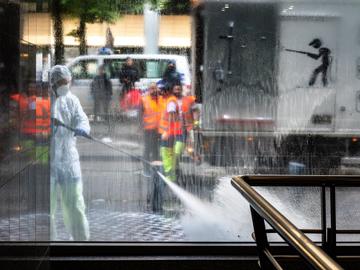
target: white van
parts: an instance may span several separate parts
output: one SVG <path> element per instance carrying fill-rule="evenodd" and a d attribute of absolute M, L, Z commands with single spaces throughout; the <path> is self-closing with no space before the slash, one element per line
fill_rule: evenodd
<path fill-rule="evenodd" d="M 150 82 L 156 82 L 161 79 L 169 60 L 174 60 L 176 63 L 177 71 L 183 75 L 184 91 L 190 91 L 191 84 L 189 64 L 186 56 L 176 55 L 154 54 L 155 55 L 143 54 L 116 54 L 114 55 L 92 55 L 80 56 L 71 61 L 68 65 L 73 77 L 71 92 L 78 97 L 86 114 L 91 115 L 93 114 L 94 101 L 90 91 L 90 85 L 92 80 L 97 73 L 97 70 L 100 65 L 104 64 L 106 72 L 111 80 L 113 89 L 112 108 L 116 110 L 118 108 L 121 85 L 119 81 L 119 73 L 122 66 L 125 62 L 127 57 L 131 57 L 134 61 L 134 65 L 138 68 L 140 81 L 136 83 L 136 87 L 144 91 L 146 90 Z"/>

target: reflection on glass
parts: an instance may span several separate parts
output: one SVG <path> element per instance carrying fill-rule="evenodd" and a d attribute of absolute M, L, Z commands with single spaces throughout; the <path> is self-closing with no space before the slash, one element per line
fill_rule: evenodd
<path fill-rule="evenodd" d="M 359 165 L 359 117 L 358 61 L 359 5 L 355 3 L 345 5 L 340 1 L 302 1 L 296 4 L 292 1 L 214 1 L 164 1 L 150 8 L 141 1 L 121 7 L 104 5 L 103 10 L 109 17 L 83 22 L 87 10 L 79 9 L 70 1 L 64 9 L 55 1 L 49 6 L 43 1 L 25 1 L 21 4 L 1 4 L 0 29 L 0 160 L 0 240 L 19 240 L 170 241 L 249 241 L 252 226 L 247 204 L 231 186 L 229 174 L 357 174 Z M 318 190 L 310 188 L 289 188 L 259 188 L 261 193 L 299 227 L 318 227 L 320 223 Z M 54 64 L 64 64 L 70 69 L 72 79 L 68 83 L 52 82 L 49 73 Z M 62 10 L 71 10 L 82 13 L 60 14 Z M 49 98 L 54 89 L 59 97 Z M 50 123 L 50 115 L 60 121 Z"/>
<path fill-rule="evenodd" d="M 50 102 L 47 92 L 47 84 L 42 79 L 42 69 L 46 64 L 48 57 L 48 47 L 39 47 L 22 36 L 28 31 L 29 21 L 24 17 L 24 12 L 33 8 L 32 6 L 20 6 L 15 3 L 0 3 L 0 42 L 1 46 L 0 53 L 0 108 L 1 112 L 0 131 L 0 241 L 43 241 L 49 239 L 49 194 L 48 190 L 49 168 L 48 160 L 50 129 Z"/>

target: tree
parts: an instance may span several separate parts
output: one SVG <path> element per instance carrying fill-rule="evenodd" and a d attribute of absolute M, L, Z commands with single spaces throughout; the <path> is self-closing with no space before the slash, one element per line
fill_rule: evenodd
<path fill-rule="evenodd" d="M 149 0 L 153 7 L 159 10 L 161 14 L 166 14 L 166 15 L 170 14 L 172 15 L 189 14 L 191 9 L 191 1 L 189 0 Z"/>
<path fill-rule="evenodd" d="M 68 34 L 71 35 L 79 39 L 79 49 L 80 55 L 87 54 L 86 33 L 86 23 L 101 23 L 103 22 L 112 23 L 123 14 L 141 14 L 145 3 L 150 3 L 154 9 L 158 10 L 163 14 L 188 14 L 190 10 L 190 0 L 51 0 L 51 13 L 53 21 L 55 45 L 55 63 L 59 64 L 64 62 L 63 26 L 62 23 L 62 19 L 66 16 L 74 18 L 79 18 L 79 26 Z"/>
<path fill-rule="evenodd" d="M 62 0 L 64 7 L 64 11 L 66 15 L 72 17 L 79 18 L 79 26 L 71 32 L 69 34 L 79 39 L 79 51 L 80 55 L 87 54 L 86 33 L 86 23 L 101 23 L 103 22 L 112 23 L 123 14 L 128 13 L 133 13 L 140 12 L 143 4 L 145 0 Z"/>
<path fill-rule="evenodd" d="M 52 0 L 51 3 L 51 8 L 50 10 L 53 23 L 55 47 L 55 53 L 54 60 L 55 64 L 63 64 L 64 62 L 64 51 L 63 34 L 62 13 L 62 0 Z"/>

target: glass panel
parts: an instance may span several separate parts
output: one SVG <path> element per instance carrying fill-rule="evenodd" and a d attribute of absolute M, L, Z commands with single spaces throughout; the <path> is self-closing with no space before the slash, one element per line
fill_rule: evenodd
<path fill-rule="evenodd" d="M 46 28 L 46 22 L 32 13 L 36 5 L 19 5 L 15 3 L 1 2 L 0 7 L 0 131 L 0 241 L 49 241 L 49 213 L 49 154 L 50 122 L 50 101 L 48 93 L 48 84 L 43 78 L 47 77 L 47 72 L 44 68 L 50 60 L 50 46 L 39 46 L 29 40 L 29 29 L 37 23 L 41 23 Z M 50 36 L 46 43 L 50 44 Z"/>
<path fill-rule="evenodd" d="M 78 1 L 15 1 L 0 6 L 0 240 L 125 241 L 251 241 L 252 224 L 247 203 L 230 184 L 230 175 L 243 174 L 339 175 L 359 173 L 360 134 L 359 57 L 359 3 L 339 1 L 251 1 L 210 1 L 153 1 L 155 6 L 144 5 L 145 1 L 130 1 L 125 5 L 113 5 L 112 1 L 90 1 L 88 10 L 75 6 Z M 287 217 L 301 228 L 320 228 L 319 188 L 302 187 L 258 187 L 259 191 Z M 357 214 L 354 209 L 344 210 L 338 205 L 338 225 L 344 228 L 356 228 Z M 349 207 L 356 204 L 357 189 L 340 189 L 338 203 Z M 62 14 L 61 10 L 72 10 L 77 14 Z M 87 16 L 80 16 L 87 12 L 102 9 Z M 56 65 L 65 65 L 56 71 L 52 68 Z"/>
<path fill-rule="evenodd" d="M 320 199 L 321 193 L 321 187 L 258 187 L 255 189 L 278 210 L 283 215 L 299 229 L 316 230 L 321 230 L 321 203 Z M 321 241 L 321 237 L 320 232 L 316 234 L 306 234 L 312 241 Z M 282 238 L 275 234 L 271 234 L 269 239 L 272 241 L 284 241 Z"/>
<path fill-rule="evenodd" d="M 337 189 L 336 196 L 336 206 L 337 228 L 339 230 L 343 230 L 348 233 L 338 234 L 337 239 L 338 241 L 351 242 L 356 242 L 360 241 L 359 233 L 351 233 L 351 230 L 359 230 L 359 220 L 360 216 L 359 214 L 359 210 L 357 206 L 359 201 L 359 194 L 360 190 L 359 187 L 346 188 L 342 187 Z"/>

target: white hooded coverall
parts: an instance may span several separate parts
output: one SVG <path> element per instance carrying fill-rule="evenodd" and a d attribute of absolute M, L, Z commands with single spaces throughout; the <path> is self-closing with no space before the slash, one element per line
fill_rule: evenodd
<path fill-rule="evenodd" d="M 80 164 L 78 152 L 76 148 L 76 138 L 73 131 L 61 126 L 54 126 L 52 131 L 50 163 L 51 167 L 51 207 L 50 211 L 51 215 L 51 240 L 56 240 L 56 223 L 55 218 L 58 194 L 60 194 L 62 205 L 64 223 L 67 229 L 75 241 L 83 241 L 89 239 L 89 227 L 85 212 L 85 204 L 83 196 Z M 82 108 L 78 98 L 69 91 L 59 94 L 52 106 L 52 116 L 66 125 L 76 129 L 83 129 L 88 135 L 90 132 L 90 127 L 88 119 Z M 56 78 L 62 79 L 67 78 L 70 83 L 71 77 L 69 70 L 64 66 L 54 66 L 51 71 L 51 80 L 53 84 L 56 83 Z"/>

